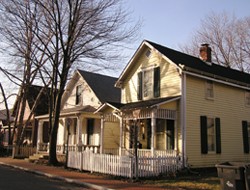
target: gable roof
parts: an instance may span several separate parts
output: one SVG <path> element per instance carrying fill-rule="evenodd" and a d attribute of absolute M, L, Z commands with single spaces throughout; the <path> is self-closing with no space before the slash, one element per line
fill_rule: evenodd
<path fill-rule="evenodd" d="M 34 111 L 34 116 L 41 115 L 48 113 L 49 103 L 49 98 L 46 91 L 41 96 L 38 104 L 35 110 Z M 27 101 L 30 109 L 32 109 L 33 106 L 38 95 L 40 91 L 43 87 L 41 86 L 33 85 L 32 84 L 29 88 L 27 96 Z M 15 102 L 13 110 L 13 111 L 14 116 L 17 108 L 18 100 L 18 96 Z"/>
<path fill-rule="evenodd" d="M 139 47 L 133 57 L 128 64 L 121 74 L 116 84 L 119 87 L 119 83 L 123 81 L 126 77 L 126 73 L 130 71 L 132 66 L 132 64 L 131 64 L 136 56 L 138 55 L 140 51 L 143 47 L 148 46 L 149 48 L 157 50 L 160 53 L 175 64 L 178 68 L 182 69 L 182 70 L 213 78 L 222 80 L 243 86 L 245 86 L 250 87 L 250 74 L 246 73 L 233 69 L 213 63 L 208 63 L 201 60 L 200 58 L 196 57 L 180 52 L 150 41 L 146 40 L 144 40 Z"/>
<path fill-rule="evenodd" d="M 202 72 L 204 75 L 209 74 L 212 76 L 217 77 L 222 77 L 233 81 L 237 83 L 237 81 L 243 83 L 250 84 L 250 74 L 249 74 L 233 69 L 213 63 L 209 63 L 209 64 L 203 61 L 199 58 L 171 49 L 158 44 L 150 41 L 145 41 L 147 42 L 173 62 L 179 66 L 179 64 L 186 66 L 186 70 L 189 70 L 189 68 L 194 69 L 191 71 L 196 72 Z"/>
<path fill-rule="evenodd" d="M 115 83 L 117 80 L 117 78 L 99 74 L 81 70 L 78 70 L 78 71 L 85 80 L 90 87 L 94 92 L 98 98 L 102 103 L 111 101 L 114 102 L 120 102 L 121 98 L 121 93 L 120 89 L 114 87 Z"/>

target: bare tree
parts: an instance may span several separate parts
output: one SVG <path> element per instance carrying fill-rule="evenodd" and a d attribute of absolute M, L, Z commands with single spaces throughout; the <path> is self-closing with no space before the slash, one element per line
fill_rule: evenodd
<path fill-rule="evenodd" d="M 49 159 L 50 164 L 57 165 L 56 150 L 57 135 L 61 106 L 62 95 L 71 69 L 77 64 L 84 68 L 92 67 L 92 70 L 107 69 L 112 69 L 112 62 L 121 58 L 122 47 L 128 46 L 129 43 L 136 39 L 137 32 L 140 27 L 139 22 L 130 27 L 127 12 L 123 11 L 122 6 L 122 0 L 73 0 L 69 1 L 63 0 L 27 0 L 23 1 L 19 0 L 2 0 L 5 4 L 5 12 L 9 13 L 10 18 L 15 17 L 17 11 L 25 14 L 20 14 L 21 22 L 20 30 L 27 33 L 18 32 L 17 28 L 13 28 L 18 33 L 12 36 L 25 36 L 24 48 L 19 48 L 18 43 L 10 44 L 16 50 L 25 49 L 28 54 L 22 53 L 24 62 L 25 68 L 35 68 L 34 72 L 30 70 L 25 70 L 24 77 L 27 72 L 27 78 L 23 78 L 22 81 L 28 81 L 24 84 L 31 84 L 33 78 L 30 74 L 34 73 L 34 78 L 38 73 L 44 84 L 50 83 L 49 130 L 50 134 L 49 147 L 50 154 Z M 12 29 L 11 24 L 5 26 L 10 34 Z M 34 65 L 34 67 L 30 66 L 27 62 Z M 27 94 L 27 90 L 22 93 Z"/>
<path fill-rule="evenodd" d="M 198 47 L 203 43 L 207 43 L 211 46 L 213 55 L 212 57 L 214 62 L 224 66 L 234 68 L 246 72 L 250 72 L 250 17 L 241 18 L 237 18 L 233 15 L 224 12 L 219 14 L 213 12 L 201 20 L 201 25 L 199 29 L 193 33 L 192 39 L 187 43 L 180 46 L 183 51 L 192 55 L 197 56 L 198 54 Z"/>
<path fill-rule="evenodd" d="M 57 0 L 53 1 L 46 0 L 48 1 L 40 1 L 41 8 L 45 18 L 43 23 L 48 32 L 52 31 L 54 36 L 49 49 L 47 49 L 53 64 L 52 81 L 52 86 L 50 114 L 50 145 L 49 149 L 50 155 L 49 160 L 50 164 L 57 164 L 56 153 L 56 146 L 61 104 L 61 99 L 70 69 L 76 61 L 80 61 L 85 67 L 87 63 L 91 62 L 95 67 L 104 69 L 111 66 L 109 65 L 105 66 L 108 62 L 118 58 L 117 52 L 115 50 L 124 43 L 129 42 L 136 32 L 138 27 L 125 28 L 127 23 L 126 17 L 126 13 L 122 11 L 120 5 L 121 1 L 113 0 L 83 0 L 61 1 Z"/>
<path fill-rule="evenodd" d="M 28 0 L 23 1 L 15 0 L 0 0 L 1 10 L 1 15 L 5 22 L 1 22 L 0 30 L 1 38 L 5 42 L 4 51 L 8 53 L 11 58 L 11 61 L 14 61 L 15 69 L 10 70 L 9 71 L 10 67 L 0 69 L 8 78 L 11 82 L 19 87 L 19 93 L 16 99 L 15 116 L 15 122 L 14 126 L 18 128 L 17 133 L 17 144 L 19 145 L 22 143 L 24 131 L 28 124 L 30 119 L 33 112 L 30 113 L 28 120 L 24 121 L 24 116 L 26 105 L 27 99 L 27 95 L 31 86 L 37 78 L 37 75 L 40 71 L 41 67 L 46 61 L 44 54 L 41 50 L 40 46 L 39 41 L 34 34 L 34 31 L 37 31 L 38 23 L 41 18 L 38 12 L 36 12 L 37 4 L 32 2 Z M 39 96 L 36 98 L 40 98 Z M 33 111 L 34 109 L 30 109 Z"/>

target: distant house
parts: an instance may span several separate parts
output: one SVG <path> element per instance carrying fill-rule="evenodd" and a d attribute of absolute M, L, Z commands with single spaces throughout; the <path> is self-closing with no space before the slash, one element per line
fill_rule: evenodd
<path fill-rule="evenodd" d="M 41 115 L 48 113 L 48 102 L 49 100 L 48 95 L 48 91 L 46 90 L 43 92 L 33 112 L 32 113 L 32 109 L 39 94 L 43 87 L 35 85 L 31 85 L 28 90 L 27 98 L 24 115 L 23 124 L 23 125 L 27 124 L 27 126 L 24 131 L 24 135 L 23 142 L 25 144 L 33 145 L 35 146 L 37 142 L 37 133 L 38 123 L 36 119 L 35 118 L 36 116 Z M 20 115 L 20 109 L 18 113 L 18 109 L 19 99 L 17 98 L 14 105 L 13 109 L 13 113 L 12 116 L 16 118 L 17 118 L 17 123 L 15 127 L 17 128 L 17 127 L 20 123 L 19 119 Z M 31 115 L 31 117 L 30 121 L 27 121 L 30 115 Z"/>
<path fill-rule="evenodd" d="M 9 137 L 8 130 L 9 132 L 9 128 L 7 116 L 7 110 L 0 110 L 0 147 L 1 145 L 6 146 L 8 146 Z M 11 115 L 11 111 L 9 111 L 10 121 L 9 120 L 11 129 L 13 129 L 13 123 L 14 119 Z"/>
<path fill-rule="evenodd" d="M 125 151 L 130 151 L 137 144 L 140 152 L 145 156 L 176 155 L 180 157 L 183 166 L 200 167 L 208 167 L 213 166 L 217 163 L 227 161 L 250 161 L 249 143 L 250 135 L 250 75 L 233 69 L 224 67 L 216 64 L 211 61 L 211 49 L 208 44 L 203 44 L 200 49 L 200 58 L 191 56 L 149 41 L 144 40 L 141 44 L 125 68 L 116 82 L 115 86 L 121 89 L 121 104 L 106 102 L 96 111 L 103 114 L 104 129 L 110 125 L 108 116 L 112 115 L 120 119 L 111 125 L 115 125 L 120 129 L 120 140 L 119 144 L 120 156 Z"/>
<path fill-rule="evenodd" d="M 66 145 L 73 146 L 75 145 L 82 146 L 82 150 L 89 149 L 95 152 L 100 152 L 100 147 L 113 148 L 118 148 L 119 142 L 119 129 L 112 126 L 107 126 L 105 129 L 101 128 L 101 118 L 100 114 L 96 114 L 94 113 L 105 101 L 120 102 L 120 90 L 114 87 L 117 78 L 112 77 L 80 70 L 76 70 L 66 86 L 62 99 L 60 118 L 57 140 L 57 150 L 62 153 L 65 153 L 65 149 Z M 39 120 L 38 139 L 38 152 L 47 151 L 48 137 L 48 115 L 40 115 L 35 118 Z M 102 144 L 103 140 L 106 143 Z"/>

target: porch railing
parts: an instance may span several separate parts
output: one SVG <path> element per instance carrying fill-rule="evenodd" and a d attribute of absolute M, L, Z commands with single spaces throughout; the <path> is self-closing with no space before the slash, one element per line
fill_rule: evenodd
<path fill-rule="evenodd" d="M 14 145 L 12 151 L 12 157 L 15 158 L 27 158 L 32 155 L 36 153 L 37 148 L 33 146 L 20 146 Z"/>
<path fill-rule="evenodd" d="M 37 146 L 38 153 L 39 151 L 43 152 L 47 152 L 49 147 L 48 145 L 50 144 L 47 143 L 38 143 L 38 148 Z"/>
<path fill-rule="evenodd" d="M 68 151 L 79 152 L 83 152 L 83 151 L 95 153 L 100 153 L 100 146 L 98 145 L 69 145 L 69 147 Z"/>
<path fill-rule="evenodd" d="M 149 149 L 138 149 L 138 156 L 141 157 L 158 156 L 156 157 L 165 156 L 169 156 L 169 155 L 173 156 L 177 156 L 178 154 L 176 150 L 154 150 L 154 152 L 153 152 Z M 134 149 L 122 149 L 121 154 L 123 156 L 134 156 L 135 154 L 135 153 Z M 119 149 L 104 149 L 103 153 L 105 154 L 118 155 L 119 155 Z"/>
<path fill-rule="evenodd" d="M 99 153 L 100 151 L 100 146 L 94 145 L 69 145 L 69 151 L 92 151 L 94 153 Z M 47 143 L 39 143 L 38 145 L 38 149 L 37 149 L 38 151 L 47 152 L 49 148 L 49 144 Z M 67 144 L 66 146 L 66 144 L 64 145 L 57 145 L 56 149 L 58 153 L 66 153 Z"/>

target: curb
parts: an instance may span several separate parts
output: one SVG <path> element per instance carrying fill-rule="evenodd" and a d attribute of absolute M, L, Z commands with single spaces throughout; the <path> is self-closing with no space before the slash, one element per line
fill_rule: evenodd
<path fill-rule="evenodd" d="M 51 174 L 38 171 L 33 170 L 26 168 L 14 165 L 3 163 L 5 162 L 0 162 L 0 165 L 4 165 L 5 166 L 10 167 L 21 170 L 38 175 L 47 177 L 52 179 L 64 181 L 68 183 L 69 183 L 81 186 L 95 189 L 100 190 L 113 190 L 115 189 L 108 188 L 101 186 L 89 183 L 83 182 L 82 182 L 68 178 L 66 178 L 59 176 Z"/>

